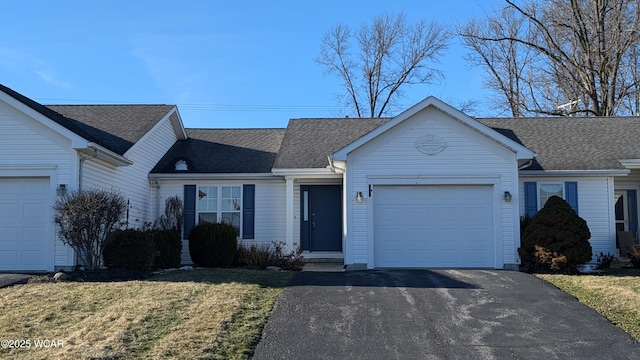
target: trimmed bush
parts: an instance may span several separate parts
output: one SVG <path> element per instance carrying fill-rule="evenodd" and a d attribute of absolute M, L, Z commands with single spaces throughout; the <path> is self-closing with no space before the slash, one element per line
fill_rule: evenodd
<path fill-rule="evenodd" d="M 298 247 L 294 250 L 288 253 L 284 252 L 285 243 L 281 241 L 273 241 L 272 243 L 274 248 L 268 265 L 277 266 L 285 270 L 293 270 L 298 271 L 303 269 L 304 263 L 304 259 L 302 255 L 302 249 Z"/>
<path fill-rule="evenodd" d="M 518 250 L 522 261 L 521 270 L 533 272 L 577 273 L 577 266 L 592 260 L 592 248 L 589 241 L 591 235 L 585 219 L 580 218 L 566 201 L 559 197 L 553 195 L 546 203 L 543 209 L 531 218 L 530 222 L 522 234 L 521 246 Z"/>
<path fill-rule="evenodd" d="M 141 271 L 147 271 L 152 269 L 156 251 L 154 242 L 149 233 L 150 232 L 131 229 L 125 230 L 118 230 L 110 234 L 107 238 L 103 251 L 103 257 L 104 265 L 110 268 L 120 268 Z"/>
<path fill-rule="evenodd" d="M 224 223 L 214 223 L 202 222 L 191 229 L 189 236 L 189 249 L 192 261 L 198 266 L 205 267 L 229 267 L 233 262 L 238 248 L 237 237 L 237 231 L 232 225 Z"/>
<path fill-rule="evenodd" d="M 127 201 L 123 196 L 116 192 L 98 189 L 87 189 L 80 192 L 77 192 L 57 198 L 54 204 L 54 222 L 56 226 L 56 232 L 61 241 L 72 248 L 80 259 L 80 263 L 90 270 L 98 270 L 101 258 L 107 238 L 111 232 L 119 228 L 123 224 L 122 219 L 126 209 Z"/>
<path fill-rule="evenodd" d="M 254 269 L 263 269 L 270 265 L 269 261 L 271 257 L 271 251 L 268 245 L 264 244 L 258 245 L 254 244 L 247 246 L 240 244 L 234 262 L 235 267 L 236 266 L 246 267 Z"/>
<path fill-rule="evenodd" d="M 148 230 L 155 245 L 155 257 L 153 263 L 153 269 L 161 269 L 176 268 L 180 266 L 181 262 L 181 258 L 182 244 L 179 232 L 173 228 L 168 230 Z"/>

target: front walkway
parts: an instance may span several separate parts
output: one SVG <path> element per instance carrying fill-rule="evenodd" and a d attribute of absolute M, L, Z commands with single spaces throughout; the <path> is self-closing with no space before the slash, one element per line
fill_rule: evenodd
<path fill-rule="evenodd" d="M 255 352 L 254 359 L 505 359 L 509 358 L 526 359 L 554 358 L 571 359 L 640 358 L 640 344 L 597 313 L 551 285 L 531 275 L 519 272 L 492 270 L 437 270 L 389 271 L 332 272 L 304 271 L 297 274 L 278 300 Z"/>

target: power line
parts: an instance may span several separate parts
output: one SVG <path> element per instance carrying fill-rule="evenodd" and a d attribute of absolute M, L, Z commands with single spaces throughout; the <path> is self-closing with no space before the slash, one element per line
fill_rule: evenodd
<path fill-rule="evenodd" d="M 321 112 L 333 111 L 337 112 L 344 111 L 343 107 L 332 106 L 328 105 L 275 105 L 253 104 L 224 104 L 202 103 L 178 103 L 177 106 L 182 110 L 207 111 L 234 112 L 252 112 L 259 111 L 263 112 L 292 111 L 310 111 Z M 94 100 L 86 99 L 82 100 L 76 99 L 46 98 L 35 98 L 33 99 L 42 102 L 64 102 L 64 104 L 75 104 L 79 105 L 86 104 L 140 104 L 139 102 L 123 101 Z"/>

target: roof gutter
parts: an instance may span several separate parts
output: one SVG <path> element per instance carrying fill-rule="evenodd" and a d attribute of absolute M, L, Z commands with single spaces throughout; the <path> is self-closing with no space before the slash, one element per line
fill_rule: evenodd
<path fill-rule="evenodd" d="M 98 159 L 102 160 L 117 167 L 122 166 L 128 166 L 133 164 L 133 161 L 130 160 L 112 151 L 107 149 L 100 145 L 94 142 L 88 142 L 87 148 L 94 150 L 94 157 Z"/>
<path fill-rule="evenodd" d="M 614 168 L 609 170 L 520 170 L 519 173 L 520 176 L 627 176 L 630 172 L 630 170 L 626 169 L 615 170 Z"/>
<path fill-rule="evenodd" d="M 640 159 L 618 159 L 619 162 L 624 166 L 629 169 L 640 169 Z"/>
<path fill-rule="evenodd" d="M 210 180 L 220 179 L 224 180 L 229 179 L 236 179 L 240 180 L 245 179 L 251 180 L 252 179 L 281 179 L 270 173 L 149 173 L 148 178 L 152 180 L 169 180 L 174 179 L 187 180 L 191 180 L 212 179 Z"/>
<path fill-rule="evenodd" d="M 328 167 L 326 168 L 288 168 L 290 169 L 282 168 L 276 168 L 272 169 L 272 174 L 278 176 L 291 176 L 297 178 L 330 178 L 341 177 L 341 175 L 337 174 Z"/>

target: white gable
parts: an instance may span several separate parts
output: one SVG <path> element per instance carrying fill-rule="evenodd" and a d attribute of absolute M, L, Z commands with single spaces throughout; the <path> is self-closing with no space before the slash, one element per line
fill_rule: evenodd
<path fill-rule="evenodd" d="M 332 158 L 336 160 L 345 160 L 348 154 L 356 149 L 397 126 L 407 120 L 414 117 L 419 113 L 424 113 L 425 110 L 432 109 L 436 109 L 451 121 L 455 121 L 507 148 L 516 153 L 518 159 L 531 159 L 535 157 L 535 153 L 523 146 L 491 129 L 456 109 L 434 97 L 432 95 L 398 115 L 388 122 L 354 142 L 334 153 Z"/>
<path fill-rule="evenodd" d="M 518 202 L 518 160 L 535 157 L 534 153 L 513 141 L 490 129 L 434 98 L 429 98 L 333 155 L 337 159 L 346 161 L 344 187 L 346 215 L 345 263 L 366 267 L 405 266 L 449 266 L 512 267 L 518 264 L 519 231 Z M 397 221 L 388 221 L 390 214 L 401 214 Z M 465 193 L 479 195 L 477 204 Z M 511 195 L 510 201 L 505 200 L 505 191 Z M 484 227 L 474 226 L 473 222 L 482 223 Z M 405 199 L 396 202 L 389 199 Z M 407 258 L 405 263 L 397 260 Z M 359 193 L 364 196 L 357 200 Z"/>

